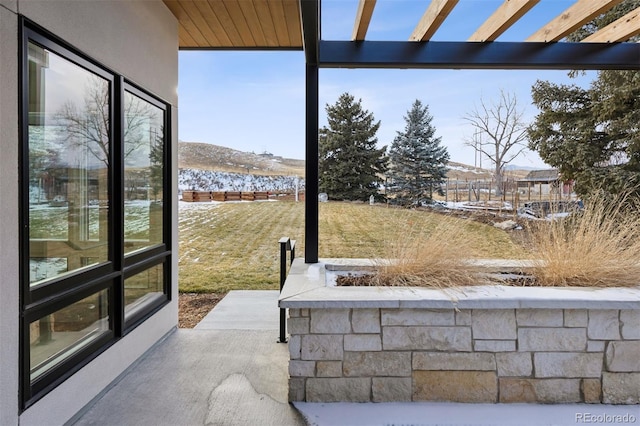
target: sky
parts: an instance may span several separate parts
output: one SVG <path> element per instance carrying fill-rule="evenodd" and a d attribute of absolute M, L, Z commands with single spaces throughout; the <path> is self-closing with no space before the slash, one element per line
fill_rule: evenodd
<path fill-rule="evenodd" d="M 267 152 L 289 158 L 305 159 L 304 53 L 300 51 L 180 51 L 179 56 L 179 137 L 181 141 L 211 143 L 249 152 Z M 569 78 L 567 71 L 415 70 L 321 69 L 319 79 L 320 127 L 327 125 L 325 106 L 336 102 L 341 94 L 347 92 L 362 100 L 362 107 L 371 112 L 382 123 L 377 134 L 379 146 L 390 146 L 397 133 L 405 128 L 404 116 L 417 98 L 430 109 L 437 136 L 447 148 L 452 161 L 478 166 L 480 160 L 465 142 L 473 138 L 474 128 L 462 118 L 480 106 L 481 98 L 487 105 L 498 101 L 501 90 L 515 95 L 526 123 L 531 123 L 538 111 L 531 103 L 531 87 L 538 79 L 563 84 L 575 84 L 585 87 L 596 77 L 593 71 L 576 78 Z M 378 0 L 367 34 L 367 40 L 406 40 L 424 12 L 426 2 L 421 0 Z M 432 39 L 436 41 L 465 41 L 500 4 L 503 0 L 461 0 L 440 29 Z M 322 38 L 326 40 L 350 40 L 358 0 L 322 0 Z M 528 14 L 500 37 L 498 41 L 522 41 L 571 5 L 573 0 L 542 0 Z M 540 168 L 548 168 L 536 153 L 527 150 L 511 164 Z M 484 158 L 481 165 L 488 169 L 488 160 Z"/>

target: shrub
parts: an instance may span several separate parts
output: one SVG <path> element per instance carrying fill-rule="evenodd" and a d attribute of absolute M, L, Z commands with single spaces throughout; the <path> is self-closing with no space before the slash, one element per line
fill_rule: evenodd
<path fill-rule="evenodd" d="M 536 265 L 532 271 L 541 286 L 585 286 L 592 287 L 635 286 L 640 284 L 640 216 L 638 212 L 638 202 L 625 195 L 611 197 L 599 191 L 588 199 L 584 209 L 565 218 L 548 222 L 536 222 L 531 227 L 532 247 Z"/>
<path fill-rule="evenodd" d="M 488 274 L 478 262 L 472 262 L 476 254 L 469 248 L 476 246 L 463 231 L 459 221 L 443 220 L 434 228 L 429 230 L 412 228 L 403 223 L 396 224 L 399 237 L 386 246 L 386 261 L 377 261 L 376 273 L 366 285 L 395 286 L 416 286 L 441 288 L 494 283 L 545 286 L 618 287 L 639 286 L 640 279 L 640 203 L 629 195 L 611 196 L 601 192 L 590 197 L 584 210 L 577 211 L 565 217 L 547 221 L 535 221 L 528 226 L 532 267 L 522 271 L 523 276 L 513 282 L 499 274 Z"/>
<path fill-rule="evenodd" d="M 431 228 L 419 228 L 406 223 L 398 226 L 397 231 L 398 238 L 387 243 L 386 251 L 388 255 L 387 260 L 377 260 L 376 273 L 372 276 L 370 285 L 391 286 L 417 286 L 442 288 L 469 285 L 476 285 L 486 283 L 478 277 L 479 267 L 468 260 L 476 255 L 470 247 L 475 246 L 469 241 L 470 237 L 459 220 L 444 218 Z"/>

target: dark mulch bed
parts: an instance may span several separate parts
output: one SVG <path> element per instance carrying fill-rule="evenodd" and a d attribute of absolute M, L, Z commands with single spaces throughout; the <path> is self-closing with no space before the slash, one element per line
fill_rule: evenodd
<path fill-rule="evenodd" d="M 336 277 L 336 286 L 373 286 L 376 285 L 372 283 L 372 275 L 355 275 L 349 274 L 347 275 L 340 275 Z"/>
<path fill-rule="evenodd" d="M 506 273 L 502 274 L 496 273 L 489 276 L 491 283 L 504 285 L 524 287 L 538 286 L 539 285 L 535 277 L 528 275 L 516 273 Z M 373 281 L 373 275 L 369 274 L 359 275 L 348 274 L 346 275 L 339 275 L 336 279 L 336 286 L 373 286 L 377 285 Z"/>
<path fill-rule="evenodd" d="M 192 328 L 200 322 L 216 305 L 227 293 L 179 293 L 179 328 Z"/>

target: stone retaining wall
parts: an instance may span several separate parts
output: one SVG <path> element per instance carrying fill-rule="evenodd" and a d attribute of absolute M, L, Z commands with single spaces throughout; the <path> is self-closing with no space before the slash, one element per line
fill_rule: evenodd
<path fill-rule="evenodd" d="M 442 401 L 489 403 L 503 402 L 639 404 L 640 400 L 640 311 L 633 309 L 461 309 L 385 308 L 289 308 L 288 330 L 290 334 L 289 401 L 336 402 Z"/>

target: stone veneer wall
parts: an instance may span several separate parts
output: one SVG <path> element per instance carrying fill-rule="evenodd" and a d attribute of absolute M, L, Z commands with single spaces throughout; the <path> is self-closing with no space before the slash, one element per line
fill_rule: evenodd
<path fill-rule="evenodd" d="M 307 309 L 289 309 L 288 330 L 290 334 L 289 401 L 332 402 L 443 401 L 489 403 L 502 402 L 639 404 L 640 400 L 640 310 L 558 309 L 436 309 L 370 308 L 311 308 Z"/>

